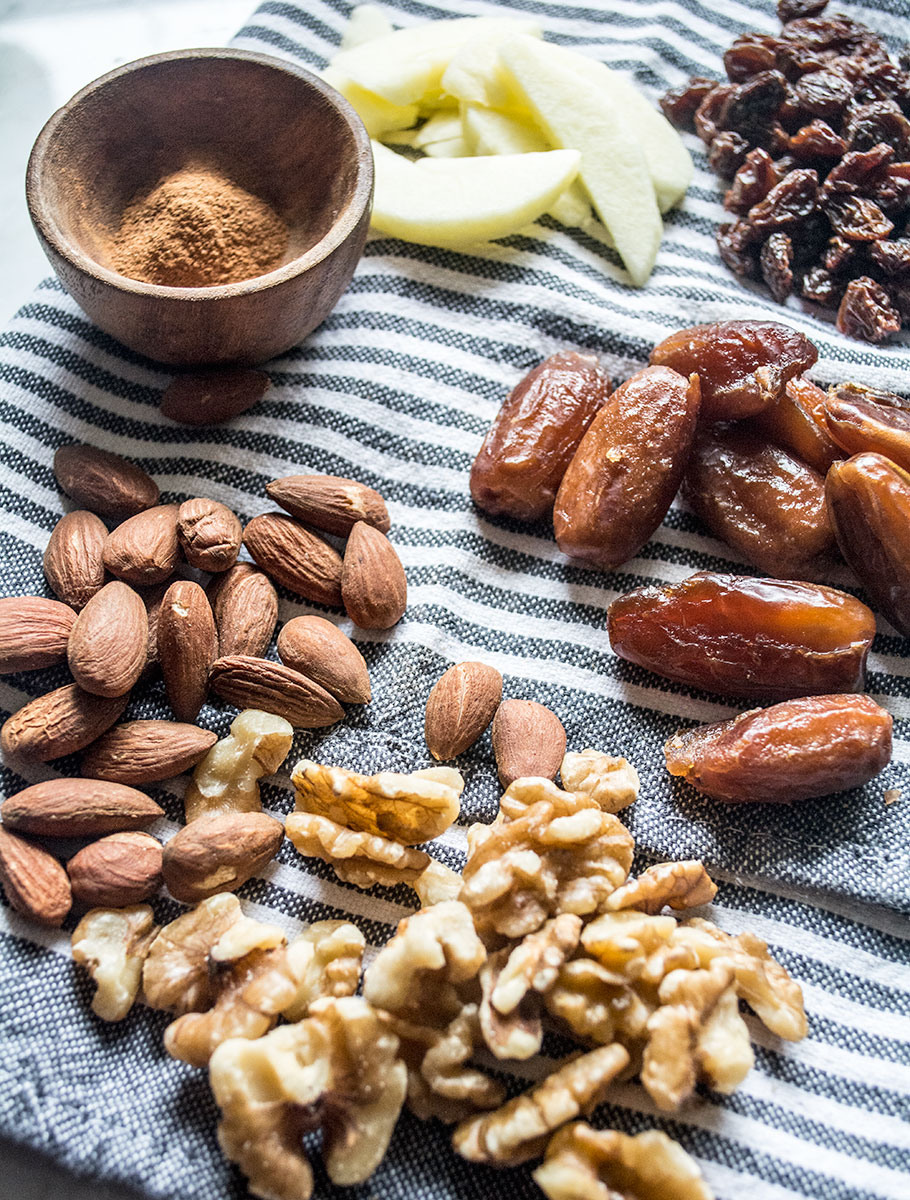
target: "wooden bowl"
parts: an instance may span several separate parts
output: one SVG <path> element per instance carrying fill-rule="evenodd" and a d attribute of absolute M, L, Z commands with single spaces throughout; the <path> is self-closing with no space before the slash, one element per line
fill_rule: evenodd
<path fill-rule="evenodd" d="M 325 319 L 348 284 L 362 252 L 369 222 L 374 174 L 369 139 L 359 118 L 343 96 L 306 70 L 270 56 L 233 49 L 202 49 L 159 54 L 121 66 L 86 86 L 48 120 L 32 150 L 25 182 L 30 213 L 42 246 L 64 287 L 98 326 L 130 348 L 159 361 L 177 365 L 261 362 L 294 346 Z M 131 279 L 113 269 L 106 249 L 129 202 L 168 174 L 196 162 L 216 169 L 273 206 L 290 228 L 289 248 L 277 268 L 242 282 L 200 287 L 161 286 Z"/>

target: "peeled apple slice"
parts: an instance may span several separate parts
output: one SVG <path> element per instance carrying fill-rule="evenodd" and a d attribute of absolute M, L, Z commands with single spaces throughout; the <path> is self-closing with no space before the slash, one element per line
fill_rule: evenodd
<path fill-rule="evenodd" d="M 466 43 L 478 38 L 500 39 L 511 35 L 540 34 L 536 22 L 514 19 L 476 17 L 438 20 L 398 30 L 349 50 L 342 50 L 330 63 L 336 71 L 367 91 L 375 94 L 396 105 L 406 105 L 435 100 L 441 93 L 442 76 L 453 57 Z"/>
<path fill-rule="evenodd" d="M 409 160 L 374 141 L 375 185 L 372 225 L 375 230 L 419 244 L 448 248 L 458 248 L 510 235 L 531 223 L 548 210 L 577 174 L 580 158 L 576 150 L 563 150 L 506 156 Z"/>
<path fill-rule="evenodd" d="M 432 143 L 463 137 L 463 127 L 460 113 L 445 110 L 437 113 L 430 117 L 416 133 L 413 142 L 415 148 L 424 149 Z"/>
<path fill-rule="evenodd" d="M 376 138 L 401 130 L 410 129 L 418 119 L 417 105 L 396 105 L 354 83 L 330 65 L 319 73 L 323 80 L 342 94 L 348 100 L 363 122 L 370 136 Z"/>
<path fill-rule="evenodd" d="M 365 4 L 354 7 L 341 38 L 341 50 L 348 50 L 379 37 L 387 35 L 394 31 L 394 27 L 384 13 L 376 5 Z"/>
<path fill-rule="evenodd" d="M 580 177 L 599 216 L 612 237 L 633 284 L 640 287 L 647 281 L 657 256 L 663 227 L 647 163 L 634 131 L 604 91 L 579 72 L 566 67 L 561 58 L 547 53 L 552 47 L 524 35 L 501 45 L 500 54 L 503 65 L 528 103 L 543 134 L 552 145 L 577 148 L 581 155 Z"/>
<path fill-rule="evenodd" d="M 503 71 L 499 56 L 499 45 L 504 39 L 500 34 L 494 37 L 472 39 L 453 56 L 442 77 L 441 86 L 446 94 L 456 97 L 462 102 L 525 116 L 529 115 L 507 74 Z M 540 37 L 540 32 L 536 30 L 530 36 Z"/>

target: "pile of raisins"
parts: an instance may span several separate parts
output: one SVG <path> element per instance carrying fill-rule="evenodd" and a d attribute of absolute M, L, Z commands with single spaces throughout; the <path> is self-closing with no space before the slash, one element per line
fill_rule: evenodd
<path fill-rule="evenodd" d="M 778 303 L 794 294 L 837 311 L 837 328 L 846 335 L 878 343 L 910 322 L 910 53 L 894 64 L 880 38 L 868 28 L 843 16 L 821 17 L 827 0 L 779 0 L 780 35 L 749 33 L 739 36 L 723 57 L 729 83 L 698 77 L 667 93 L 661 102 L 664 113 L 677 127 L 694 128 L 706 145 L 712 168 L 731 184 L 723 202 L 734 219 L 717 227 L 717 242 L 723 261 L 739 276 L 764 280 Z"/>

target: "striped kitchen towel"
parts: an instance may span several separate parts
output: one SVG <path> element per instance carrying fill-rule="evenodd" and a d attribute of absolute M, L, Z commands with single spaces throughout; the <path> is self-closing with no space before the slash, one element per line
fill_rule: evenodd
<path fill-rule="evenodd" d="M 720 317 L 784 315 L 760 290 L 740 283 L 721 265 L 712 240 L 721 197 L 700 145 L 690 138 L 697 174 L 682 211 L 670 214 L 656 270 L 646 290 L 632 291 L 602 232 L 565 229 L 546 218 L 520 236 L 461 255 L 373 237 L 348 291 L 331 317 L 305 344 L 268 365 L 274 386 L 260 406 L 222 427 L 191 429 L 166 422 L 156 404 L 171 374 L 121 347 L 91 325 L 54 281 L 44 283 L 0 336 L 0 415 L 4 424 L 0 544 L 1 594 L 44 593 L 41 553 L 62 506 L 50 466 L 57 445 L 83 440 L 135 458 L 157 478 L 166 499 L 211 495 L 247 518 L 268 508 L 263 487 L 270 478 L 304 469 L 358 477 L 386 495 L 410 587 L 407 617 L 390 633 L 354 632 L 372 671 L 374 701 L 334 729 L 298 735 L 293 753 L 366 770 L 426 766 L 422 706 L 432 683 L 452 661 L 482 658 L 503 670 L 508 695 L 538 699 L 559 712 L 573 748 L 592 745 L 628 755 L 642 774 L 642 797 L 626 818 L 646 863 L 662 858 L 703 857 L 721 885 L 713 916 L 728 931 L 755 930 L 803 985 L 810 1018 L 810 1038 L 785 1048 L 755 1024 L 757 1068 L 731 1098 L 705 1093 L 673 1119 L 659 1118 L 638 1086 L 615 1087 L 596 1122 L 632 1132 L 659 1124 L 695 1155 L 720 1199 L 904 1200 L 910 1190 L 910 979 L 906 912 L 910 912 L 907 643 L 882 622 L 873 650 L 869 689 L 895 716 L 895 760 L 877 781 L 854 793 L 789 810 L 763 806 L 730 810 L 672 784 L 662 765 L 661 743 L 680 725 L 729 715 L 737 706 L 661 682 L 613 657 L 606 640 L 603 614 L 612 597 L 644 582 L 681 580 L 694 569 L 748 569 L 678 506 L 639 556 L 609 576 L 572 565 L 555 549 L 550 528 L 489 519 L 472 508 L 466 488 L 469 464 L 498 405 L 525 370 L 556 349 L 596 351 L 615 380 L 640 366 L 654 342 L 680 326 Z M 89 984 L 69 961 L 67 933 L 41 931 L 0 907 L 4 984 L 0 1000 L 0 1133 L 46 1151 L 78 1172 L 131 1185 L 150 1197 L 222 1200 L 245 1190 L 214 1144 L 215 1112 L 203 1074 L 166 1058 L 160 1042 L 165 1018 L 140 1007 L 121 1026 L 102 1026 L 88 1011 Z M 652 98 L 693 73 L 721 76 L 723 50 L 739 31 L 778 28 L 770 4 L 660 0 L 495 5 L 469 0 L 451 8 L 401 0 L 384 8 L 394 23 L 508 11 L 535 15 L 548 36 L 631 74 Z M 338 1193 L 319 1175 L 316 1195 L 384 1200 L 538 1195 L 525 1169 L 496 1174 L 456 1159 L 441 1127 L 405 1116 L 379 1173 L 363 1188 Z M 349 913 L 378 946 L 414 901 L 407 889 L 357 891 L 285 844 L 277 861 L 241 890 L 246 909 L 297 930 L 302 922 Z M 240 33 L 236 44 L 321 67 L 337 46 L 350 8 L 340 0 L 315 0 L 305 7 L 268 0 Z M 908 338 L 875 348 L 845 340 L 816 315 L 791 306 L 785 318 L 819 344 L 818 381 L 854 379 L 910 393 Z M 461 819 L 433 851 L 452 865 L 463 859 L 465 826 L 494 814 L 498 795 L 488 736 L 463 757 L 467 785 Z M 7 712 L 66 678 L 60 669 L 0 680 L 0 706 Z M 847 8 L 898 44 L 910 12 L 904 1 Z M 153 832 L 166 839 L 181 819 L 180 785 L 154 789 L 167 815 Z M 77 765 L 65 761 L 20 777 L 3 767 L 4 794 Z M 279 815 L 292 807 L 286 772 L 263 790 L 267 809 Z M 129 708 L 130 717 L 166 715 L 162 691 L 153 687 Z M 201 722 L 223 734 L 233 712 L 208 706 Z M 283 592 L 280 619 L 318 609 Z M 886 789 L 903 789 L 897 802 L 885 804 Z M 847 571 L 830 582 L 854 589 Z M 160 919 L 178 911 L 161 900 Z"/>

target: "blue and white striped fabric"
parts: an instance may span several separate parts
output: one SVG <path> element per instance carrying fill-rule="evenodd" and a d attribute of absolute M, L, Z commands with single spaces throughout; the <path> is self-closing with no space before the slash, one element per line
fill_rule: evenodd
<path fill-rule="evenodd" d="M 764 294 L 735 280 L 718 260 L 711 231 L 720 214 L 719 193 L 700 146 L 691 138 L 697 176 L 682 211 L 671 215 L 655 272 L 646 290 L 632 291 L 604 237 L 542 222 L 519 236 L 465 256 L 374 237 L 338 309 L 306 344 L 269 365 L 274 387 L 258 408 L 217 429 L 178 428 L 161 418 L 156 402 L 171 376 L 94 329 L 54 281 L 43 284 L 0 337 L 0 413 L 6 434 L 0 476 L 0 584 L 3 594 L 44 593 L 40 555 L 62 507 L 50 466 L 55 446 L 81 439 L 136 459 L 157 478 L 167 499 L 211 495 L 247 518 L 266 510 L 265 482 L 292 471 L 323 471 L 360 478 L 386 495 L 410 587 L 407 617 L 390 634 L 355 634 L 370 665 L 375 700 L 333 730 L 299 735 L 293 753 L 367 770 L 424 767 L 423 704 L 432 683 L 452 661 L 481 657 L 503 670 L 507 695 L 539 699 L 562 716 L 572 749 L 592 745 L 628 755 L 643 775 L 642 798 L 628 816 L 644 865 L 658 858 L 703 856 L 721 886 L 712 915 L 728 931 L 755 930 L 803 985 L 811 1027 L 806 1042 L 783 1046 L 753 1022 L 757 1067 L 731 1098 L 704 1092 L 672 1120 L 659 1117 L 638 1085 L 616 1087 L 595 1122 L 633 1132 L 659 1124 L 695 1155 L 720 1200 L 906 1200 L 910 1192 L 910 821 L 908 645 L 882 622 L 871 660 L 870 692 L 895 715 L 895 758 L 881 778 L 858 793 L 787 808 L 726 809 L 671 784 L 662 765 L 661 743 L 680 724 L 730 715 L 735 706 L 661 682 L 611 656 L 603 614 L 613 596 L 645 582 L 679 580 L 697 568 L 745 569 L 684 510 L 675 507 L 648 547 L 619 572 L 604 576 L 569 564 L 556 550 L 550 529 L 489 520 L 474 510 L 467 494 L 467 470 L 495 410 L 519 377 L 548 353 L 568 347 L 596 351 L 615 379 L 640 366 L 654 341 L 685 324 L 728 316 L 783 316 Z M 91 987 L 70 963 L 67 932 L 41 931 L 0 906 L 3 987 L 0 993 L 0 1133 L 47 1152 L 80 1173 L 130 1185 L 148 1197 L 218 1200 L 244 1195 L 243 1182 L 218 1153 L 215 1112 L 204 1074 L 166 1058 L 160 1041 L 166 1018 L 140 1007 L 120 1026 L 102 1026 L 87 1010 Z M 402 0 L 383 6 L 395 24 L 512 10 L 537 16 L 547 36 L 632 74 L 652 98 L 693 73 L 722 75 L 722 52 L 739 31 L 778 28 L 770 4 L 664 0 L 496 5 L 463 0 L 456 9 Z M 446 1200 L 539 1195 L 526 1170 L 495 1173 L 456 1159 L 442 1127 L 404 1116 L 384 1165 L 366 1186 L 342 1193 L 317 1174 L 318 1197 Z M 284 844 L 278 860 L 241 890 L 246 909 L 294 929 L 313 919 L 349 913 L 376 947 L 415 901 L 407 889 L 359 892 Z M 340 0 L 317 0 L 303 7 L 268 0 L 240 33 L 236 44 L 322 66 L 337 46 L 350 8 Z M 852 378 L 910 393 L 908 338 L 875 349 L 844 339 L 816 315 L 792 306 L 785 317 L 820 345 L 819 382 Z M 457 866 L 467 823 L 492 817 L 498 796 L 488 736 L 464 756 L 467 785 L 461 820 L 433 850 Z M 7 712 L 66 678 L 57 669 L 0 680 L 0 706 Z M 845 9 L 898 42 L 908 30 L 906 0 Z M 154 789 L 167 814 L 153 832 L 168 838 L 181 820 L 180 786 Z M 77 765 L 66 761 L 19 776 L 3 768 L 4 794 Z M 263 790 L 267 809 L 279 815 L 292 806 L 286 773 Z M 160 687 L 132 703 L 128 716 L 167 715 Z M 201 721 L 222 734 L 233 712 L 211 707 Z M 318 610 L 284 593 L 280 618 Z M 161 899 L 158 918 L 169 919 L 178 907 Z M 886 805 L 885 789 L 903 789 L 898 801 Z M 846 572 L 831 582 L 855 588 Z"/>

